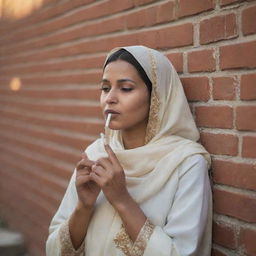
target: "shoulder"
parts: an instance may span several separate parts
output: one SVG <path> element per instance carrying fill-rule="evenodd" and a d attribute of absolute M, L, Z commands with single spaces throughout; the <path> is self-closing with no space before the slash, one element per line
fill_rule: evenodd
<path fill-rule="evenodd" d="M 179 165 L 178 169 L 179 175 L 180 177 L 184 175 L 189 172 L 190 173 L 192 172 L 196 174 L 208 173 L 208 163 L 206 159 L 200 154 L 195 154 L 193 155 L 188 157 Z"/>

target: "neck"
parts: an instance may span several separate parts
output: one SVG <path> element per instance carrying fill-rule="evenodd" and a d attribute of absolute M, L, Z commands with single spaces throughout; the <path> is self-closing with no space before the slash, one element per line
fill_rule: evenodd
<path fill-rule="evenodd" d="M 141 129 L 131 130 L 123 130 L 122 133 L 122 137 L 125 150 L 126 149 L 134 149 L 132 148 L 140 147 L 144 145 L 146 133 L 146 129 L 145 127 L 141 127 Z"/>

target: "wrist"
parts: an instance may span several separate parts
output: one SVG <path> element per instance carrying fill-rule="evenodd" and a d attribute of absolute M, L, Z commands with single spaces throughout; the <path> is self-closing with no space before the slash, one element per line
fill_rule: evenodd
<path fill-rule="evenodd" d="M 130 207 L 135 204 L 133 203 L 137 204 L 135 202 L 128 192 L 127 193 L 127 194 L 121 197 L 119 197 L 119 200 L 118 200 L 112 204 L 115 209 L 120 213 L 121 212 L 123 212 L 130 208 Z"/>
<path fill-rule="evenodd" d="M 89 213 L 93 211 L 94 205 L 85 205 L 80 201 L 78 201 L 78 202 L 75 209 L 75 213 L 80 214 L 80 213 L 82 214 Z"/>

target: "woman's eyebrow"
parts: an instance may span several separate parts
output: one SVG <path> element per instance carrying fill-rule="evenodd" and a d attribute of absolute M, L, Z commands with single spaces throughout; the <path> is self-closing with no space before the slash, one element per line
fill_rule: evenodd
<path fill-rule="evenodd" d="M 131 82 L 135 84 L 136 84 L 136 82 L 130 79 L 126 78 L 125 79 L 121 79 L 117 80 L 119 83 L 126 82 Z"/>
<path fill-rule="evenodd" d="M 118 83 L 129 82 L 131 82 L 135 84 L 137 83 L 133 80 L 126 78 L 122 79 L 117 80 Z M 102 79 L 101 83 L 102 81 L 102 83 L 107 82 L 105 83 L 109 83 L 111 82 L 107 79 Z"/>
<path fill-rule="evenodd" d="M 101 82 L 105 82 L 109 83 L 111 82 L 107 79 L 102 79 Z"/>

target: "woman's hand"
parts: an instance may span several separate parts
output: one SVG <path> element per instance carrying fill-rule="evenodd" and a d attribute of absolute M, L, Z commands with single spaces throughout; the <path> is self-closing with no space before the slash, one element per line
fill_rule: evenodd
<path fill-rule="evenodd" d="M 92 180 L 90 174 L 92 170 L 92 166 L 96 163 L 95 162 L 88 159 L 87 155 L 84 152 L 82 155 L 82 160 L 78 163 L 76 168 L 77 172 L 76 177 L 76 187 L 80 203 L 83 206 L 87 208 L 92 208 L 94 205 L 100 191 L 100 187 Z"/>
<path fill-rule="evenodd" d="M 146 217 L 141 209 L 137 203 L 133 199 L 129 193 L 126 186 L 125 174 L 123 169 L 116 156 L 109 145 L 105 145 L 105 149 L 108 154 L 108 158 L 102 158 L 98 159 L 92 167 L 92 171 L 90 174 L 91 178 L 100 186 L 107 199 L 117 211 L 123 222 L 125 229 L 132 240 L 135 241 L 138 235 L 146 220 Z"/>
<path fill-rule="evenodd" d="M 119 162 L 116 156 L 109 145 L 105 145 L 105 149 L 108 154 L 108 158 L 102 158 L 98 159 L 92 167 L 92 171 L 90 174 L 91 179 L 96 182 L 103 192 L 110 203 L 115 207 L 119 204 L 125 203 L 123 202 L 130 197 L 126 187 L 125 174 L 122 167 Z"/>

